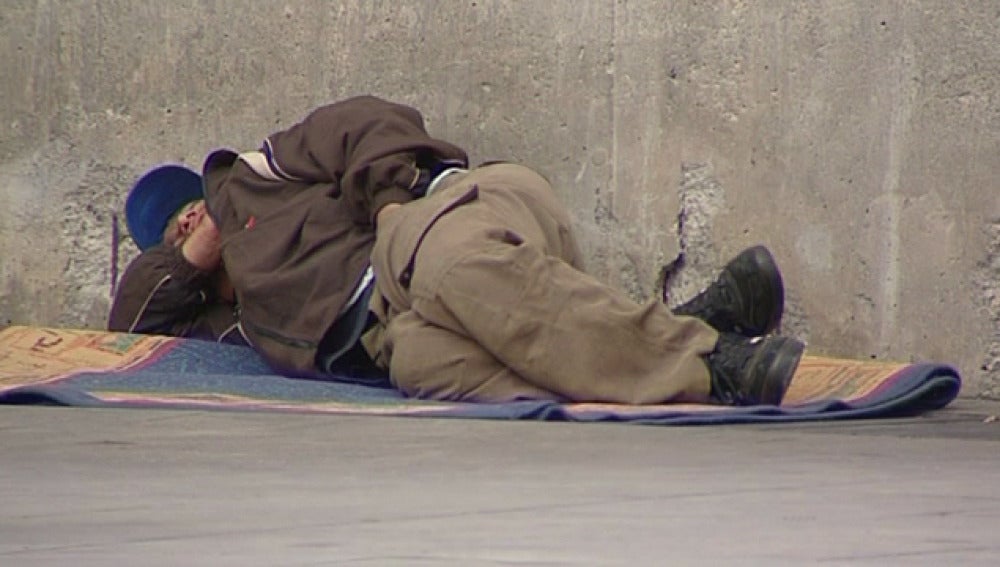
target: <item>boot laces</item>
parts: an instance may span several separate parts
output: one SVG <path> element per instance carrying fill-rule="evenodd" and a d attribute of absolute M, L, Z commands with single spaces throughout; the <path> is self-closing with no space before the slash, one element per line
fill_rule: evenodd
<path fill-rule="evenodd" d="M 719 335 L 719 342 L 716 350 L 708 355 L 713 396 L 722 403 L 739 405 L 745 401 L 745 393 L 741 387 L 741 374 L 744 370 L 753 352 L 753 348 L 746 348 L 750 345 L 757 345 L 763 338 L 758 336 L 748 340 L 741 340 L 727 333 Z"/>
<path fill-rule="evenodd" d="M 695 314 L 711 324 L 735 325 L 736 321 L 731 321 L 734 302 L 733 289 L 720 279 L 714 281 L 700 292 L 687 304 L 682 306 L 681 311 L 685 314 Z"/>

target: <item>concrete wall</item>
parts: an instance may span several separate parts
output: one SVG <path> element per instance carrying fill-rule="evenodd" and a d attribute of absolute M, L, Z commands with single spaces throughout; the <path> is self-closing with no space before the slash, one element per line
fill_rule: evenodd
<path fill-rule="evenodd" d="M 218 145 L 252 148 L 270 131 L 291 124 L 316 104 L 353 94 L 372 93 L 413 104 L 424 111 L 432 133 L 465 146 L 476 161 L 508 157 L 535 166 L 553 179 L 576 217 L 593 273 L 640 298 L 655 294 L 666 264 L 685 253 L 669 281 L 673 303 L 690 295 L 742 246 L 760 241 L 772 247 L 782 264 L 789 293 L 785 330 L 807 340 L 813 351 L 866 358 L 951 361 L 959 366 L 967 380 L 966 395 L 1000 396 L 1000 7 L 992 0 L 857 1 L 475 0 L 371 0 L 262 2 L 230 0 L 112 1 L 0 0 L 0 323 L 102 326 L 114 280 L 132 254 L 120 210 L 128 182 L 153 163 L 178 159 L 198 166 L 206 151 Z"/>

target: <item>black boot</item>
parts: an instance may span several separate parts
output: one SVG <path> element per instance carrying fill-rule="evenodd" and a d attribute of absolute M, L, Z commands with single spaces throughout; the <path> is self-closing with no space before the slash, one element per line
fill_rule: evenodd
<path fill-rule="evenodd" d="M 787 337 L 772 336 L 749 339 L 736 334 L 722 333 L 714 351 L 705 356 L 711 379 L 710 401 L 728 405 L 780 405 L 804 350 L 804 345 L 800 341 Z"/>
<path fill-rule="evenodd" d="M 720 332 L 734 332 L 749 337 L 764 335 L 773 331 L 778 327 L 783 313 L 784 291 L 782 279 L 774 258 L 765 246 L 754 246 L 743 251 L 729 262 L 715 281 L 691 300 L 673 310 L 673 314 L 692 316 L 702 319 Z"/>

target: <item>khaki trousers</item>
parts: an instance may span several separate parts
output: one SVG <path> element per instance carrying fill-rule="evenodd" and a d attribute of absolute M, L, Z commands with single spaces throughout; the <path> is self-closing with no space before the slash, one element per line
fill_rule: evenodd
<path fill-rule="evenodd" d="M 381 324 L 363 342 L 378 364 L 388 368 L 393 384 L 411 397 L 492 402 L 528 399 L 630 403 L 635 404 L 706 400 L 709 390 L 709 374 L 701 355 L 713 350 L 718 333 L 698 319 L 674 316 L 662 302 L 634 303 L 628 296 L 584 273 L 568 215 L 547 180 L 528 168 L 512 164 L 495 164 L 445 178 L 442 188 L 429 197 L 402 206 L 379 227 L 373 257 L 377 288 L 371 305 Z"/>

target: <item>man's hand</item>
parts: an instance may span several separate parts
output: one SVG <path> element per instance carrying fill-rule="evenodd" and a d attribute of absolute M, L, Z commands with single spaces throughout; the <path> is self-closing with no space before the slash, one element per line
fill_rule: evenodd
<path fill-rule="evenodd" d="M 213 272 L 219 266 L 221 257 L 220 236 L 217 228 L 210 215 L 205 214 L 193 231 L 182 244 L 182 253 L 185 259 L 197 268 L 206 272 Z"/>

